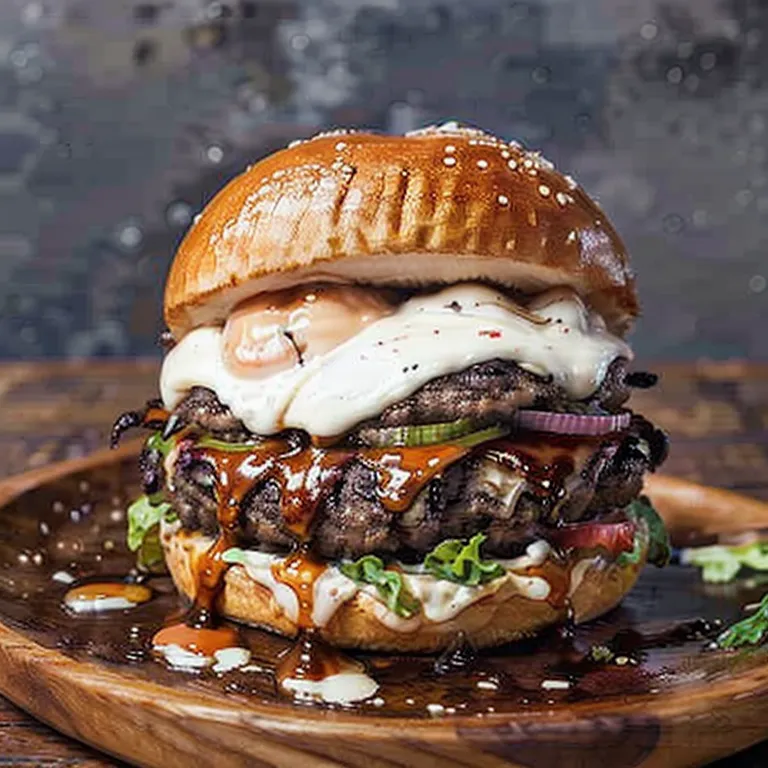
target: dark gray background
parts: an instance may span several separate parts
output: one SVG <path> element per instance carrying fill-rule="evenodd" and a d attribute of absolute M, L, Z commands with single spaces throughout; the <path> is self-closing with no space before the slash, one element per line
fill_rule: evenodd
<path fill-rule="evenodd" d="M 0 12 L 0 357 L 131 355 L 156 352 L 162 284 L 174 247 L 195 212 L 226 179 L 266 152 L 325 127 L 342 124 L 400 131 L 451 118 L 467 121 L 539 149 L 597 196 L 626 240 L 638 272 L 646 314 L 633 339 L 640 355 L 659 358 L 733 357 L 768 358 L 766 232 L 768 209 L 768 4 L 759 0 L 471 0 L 258 0 L 225 3 L 184 0 L 138 3 L 121 0 L 2 0 Z"/>

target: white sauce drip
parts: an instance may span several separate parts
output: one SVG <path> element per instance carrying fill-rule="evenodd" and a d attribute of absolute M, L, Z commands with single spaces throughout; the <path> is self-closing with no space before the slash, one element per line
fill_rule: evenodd
<path fill-rule="evenodd" d="M 67 608 L 74 612 L 79 614 L 126 610 L 135 608 L 139 603 L 131 601 L 123 597 L 112 596 L 110 597 L 66 597 L 64 602 Z"/>
<path fill-rule="evenodd" d="M 282 681 L 282 687 L 287 691 L 293 694 L 294 698 L 301 700 L 319 700 L 326 703 L 349 704 L 361 701 L 374 695 L 379 687 L 375 680 L 362 672 L 342 672 L 317 681 L 297 678 L 287 678 Z"/>
<path fill-rule="evenodd" d="M 271 565 L 284 559 L 277 555 L 265 553 L 254 550 L 244 551 L 244 561 L 243 566 L 251 579 L 270 590 L 276 602 L 290 621 L 297 622 L 299 613 L 299 602 L 296 593 L 290 586 L 276 580 L 272 572 Z"/>
<path fill-rule="evenodd" d="M 204 669 L 210 666 L 214 672 L 221 674 L 244 667 L 250 662 L 251 653 L 248 649 L 240 647 L 233 647 L 221 649 L 214 652 L 213 656 L 195 653 L 176 644 L 169 644 L 165 645 L 154 645 L 153 650 L 162 655 L 168 665 L 175 669 L 188 670 Z"/>
<path fill-rule="evenodd" d="M 214 657 L 215 663 L 212 669 L 217 673 L 225 673 L 246 666 L 250 662 L 251 656 L 250 650 L 242 647 L 232 647 L 214 651 Z"/>
<path fill-rule="evenodd" d="M 545 540 L 537 540 L 528 545 L 525 554 L 513 559 L 497 560 L 508 571 L 505 575 L 485 584 L 472 587 L 437 579 L 423 571 L 423 566 L 402 565 L 403 578 L 407 587 L 422 605 L 422 613 L 408 618 L 401 617 L 389 609 L 373 585 L 358 584 L 344 575 L 336 565 L 328 565 L 313 585 L 313 606 L 312 619 L 315 626 L 324 627 L 329 623 L 340 606 L 357 596 L 366 603 L 378 620 L 386 627 L 402 633 L 416 632 L 425 622 L 440 623 L 450 621 L 469 606 L 487 596 L 494 594 L 502 588 L 512 586 L 516 592 L 532 600 L 545 600 L 552 589 L 543 577 L 524 575 L 525 568 L 543 565 L 552 549 Z M 285 558 L 277 554 L 249 550 L 241 552 L 242 561 L 232 565 L 232 569 L 243 568 L 250 578 L 268 589 L 289 620 L 297 622 L 299 610 L 298 598 L 291 587 L 276 580 L 272 573 L 272 565 L 280 562 Z M 201 537 L 194 544 L 202 551 L 208 548 L 212 540 Z"/>
<path fill-rule="evenodd" d="M 586 558 L 579 561 L 572 568 L 570 576 L 570 582 L 568 594 L 569 598 L 573 596 L 583 581 L 590 567 L 597 564 L 602 559 L 598 556 L 593 558 Z"/>
<path fill-rule="evenodd" d="M 357 584 L 339 571 L 337 567 L 326 567 L 321 576 L 315 581 L 313 589 L 313 602 L 312 621 L 317 628 L 326 626 L 338 608 L 343 604 L 354 597 L 358 590 Z"/>
<path fill-rule="evenodd" d="M 463 283 L 429 295 L 418 295 L 403 303 L 395 313 L 370 324 L 353 337 L 307 363 L 262 379 L 238 377 L 228 370 L 222 356 L 222 329 L 204 326 L 187 334 L 165 358 L 159 385 L 165 406 L 172 410 L 193 386 L 207 386 L 256 434 L 270 434 L 287 427 L 301 428 L 316 436 L 337 436 L 411 394 L 429 381 L 494 358 L 513 360 L 539 375 L 550 375 L 575 399 L 585 399 L 598 388 L 611 362 L 618 357 L 633 358 L 628 345 L 607 331 L 601 316 L 587 310 L 576 294 L 552 290 L 536 298 L 536 315 L 550 322 L 537 325 L 514 311 L 516 305 L 503 294 L 481 284 Z"/>
<path fill-rule="evenodd" d="M 161 654 L 164 658 L 168 665 L 176 669 L 181 669 L 192 670 L 205 668 L 212 665 L 214 661 L 212 657 L 191 652 L 176 644 L 170 644 L 166 645 L 154 645 L 152 649 Z"/>

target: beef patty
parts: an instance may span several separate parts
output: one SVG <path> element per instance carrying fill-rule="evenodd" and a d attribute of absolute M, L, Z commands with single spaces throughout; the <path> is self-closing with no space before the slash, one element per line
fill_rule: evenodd
<path fill-rule="evenodd" d="M 626 360 L 619 358 L 610 365 L 598 390 L 588 400 L 572 401 L 565 390 L 549 379 L 532 374 L 510 361 L 494 360 L 474 365 L 463 371 L 430 381 L 411 396 L 385 409 L 378 418 L 361 424 L 351 435 L 366 443 L 366 434 L 378 428 L 446 422 L 468 417 L 480 426 L 490 423 L 505 423 L 520 408 L 594 415 L 618 412 L 629 397 L 627 382 Z M 195 386 L 174 411 L 179 423 L 194 424 L 206 433 L 223 440 L 234 442 L 247 440 L 252 435 L 210 389 Z"/>
<path fill-rule="evenodd" d="M 534 537 L 545 535 L 548 527 L 600 517 L 625 506 L 640 494 L 644 472 L 655 469 L 666 457 L 666 436 L 641 417 L 633 416 L 630 428 L 619 437 L 592 439 L 587 457 L 567 479 L 560 494 L 542 494 L 520 482 L 520 476 L 479 447 L 426 485 L 409 509 L 400 513 L 389 511 L 378 498 L 375 471 L 361 460 L 353 460 L 345 466 L 339 479 L 316 513 L 310 537 L 315 551 L 325 558 L 356 557 L 370 553 L 396 553 L 402 557 L 418 557 L 446 538 L 465 538 L 482 531 L 488 536 L 484 551 L 497 556 L 514 556 Z M 519 406 L 587 413 L 615 412 L 627 398 L 625 361 L 619 359 L 611 366 L 599 390 L 588 401 L 571 402 L 559 387 L 508 362 L 491 361 L 429 383 L 408 399 L 385 410 L 379 419 L 361 426 L 351 438 L 365 442 L 366 431 L 379 427 L 452 420 L 468 416 L 482 423 L 506 421 Z M 169 500 L 185 528 L 213 535 L 217 530 L 215 492 L 211 466 L 202 461 L 176 460 L 171 469 Z M 242 546 L 292 547 L 294 540 L 281 521 L 279 487 L 269 481 L 253 487 L 242 502 L 237 538 Z M 211 391 L 197 386 L 174 411 L 175 423 L 195 425 L 201 432 L 232 443 L 254 437 Z M 152 492 L 163 483 L 160 455 L 145 451 L 141 463 L 145 486 Z"/>

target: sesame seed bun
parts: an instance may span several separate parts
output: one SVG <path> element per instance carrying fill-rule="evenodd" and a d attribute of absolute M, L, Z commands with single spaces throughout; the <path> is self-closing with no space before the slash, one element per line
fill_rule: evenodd
<path fill-rule="evenodd" d="M 482 280 L 532 293 L 559 284 L 572 287 L 605 318 L 610 329 L 619 334 L 626 332 L 639 309 L 625 247 L 597 205 L 568 177 L 561 174 L 539 155 L 480 131 L 448 125 L 397 136 L 338 131 L 292 145 L 254 164 L 220 191 L 188 232 L 177 253 L 167 281 L 164 306 L 167 325 L 177 339 L 197 326 L 222 323 L 236 304 L 251 296 L 312 280 L 412 286 Z"/>
<path fill-rule="evenodd" d="M 460 630 L 476 648 L 494 646 L 536 634 L 546 627 L 565 623 L 568 613 L 567 603 L 555 607 L 546 601 L 525 596 L 516 589 L 512 580 L 501 576 L 484 596 L 447 621 L 433 622 L 420 615 L 398 630 L 382 620 L 383 604 L 365 592 L 359 592 L 338 607 L 326 625 L 315 630 L 328 642 L 338 647 L 401 652 L 437 652 L 449 646 Z M 571 585 L 570 604 L 573 619 L 578 623 L 589 621 L 614 608 L 633 587 L 646 560 L 648 536 L 643 536 L 639 563 L 622 565 L 578 550 L 569 552 L 557 565 L 552 564 Z M 226 573 L 224 587 L 216 604 L 219 615 L 246 624 L 269 630 L 288 637 L 298 636 L 299 628 L 275 598 L 272 591 L 250 577 L 243 565 L 233 565 Z M 178 591 L 191 601 L 196 595 L 197 559 L 209 548 L 213 540 L 198 533 L 188 533 L 175 526 L 165 526 L 161 538 L 167 566 Z"/>

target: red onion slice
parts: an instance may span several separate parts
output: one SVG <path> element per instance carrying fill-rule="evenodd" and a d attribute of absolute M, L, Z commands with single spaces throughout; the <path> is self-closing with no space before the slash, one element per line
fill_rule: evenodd
<path fill-rule="evenodd" d="M 515 414 L 515 425 L 523 429 L 561 434 L 598 436 L 625 429 L 630 423 L 631 415 L 628 411 L 620 414 L 599 416 L 585 415 L 544 411 L 522 410 Z"/>

